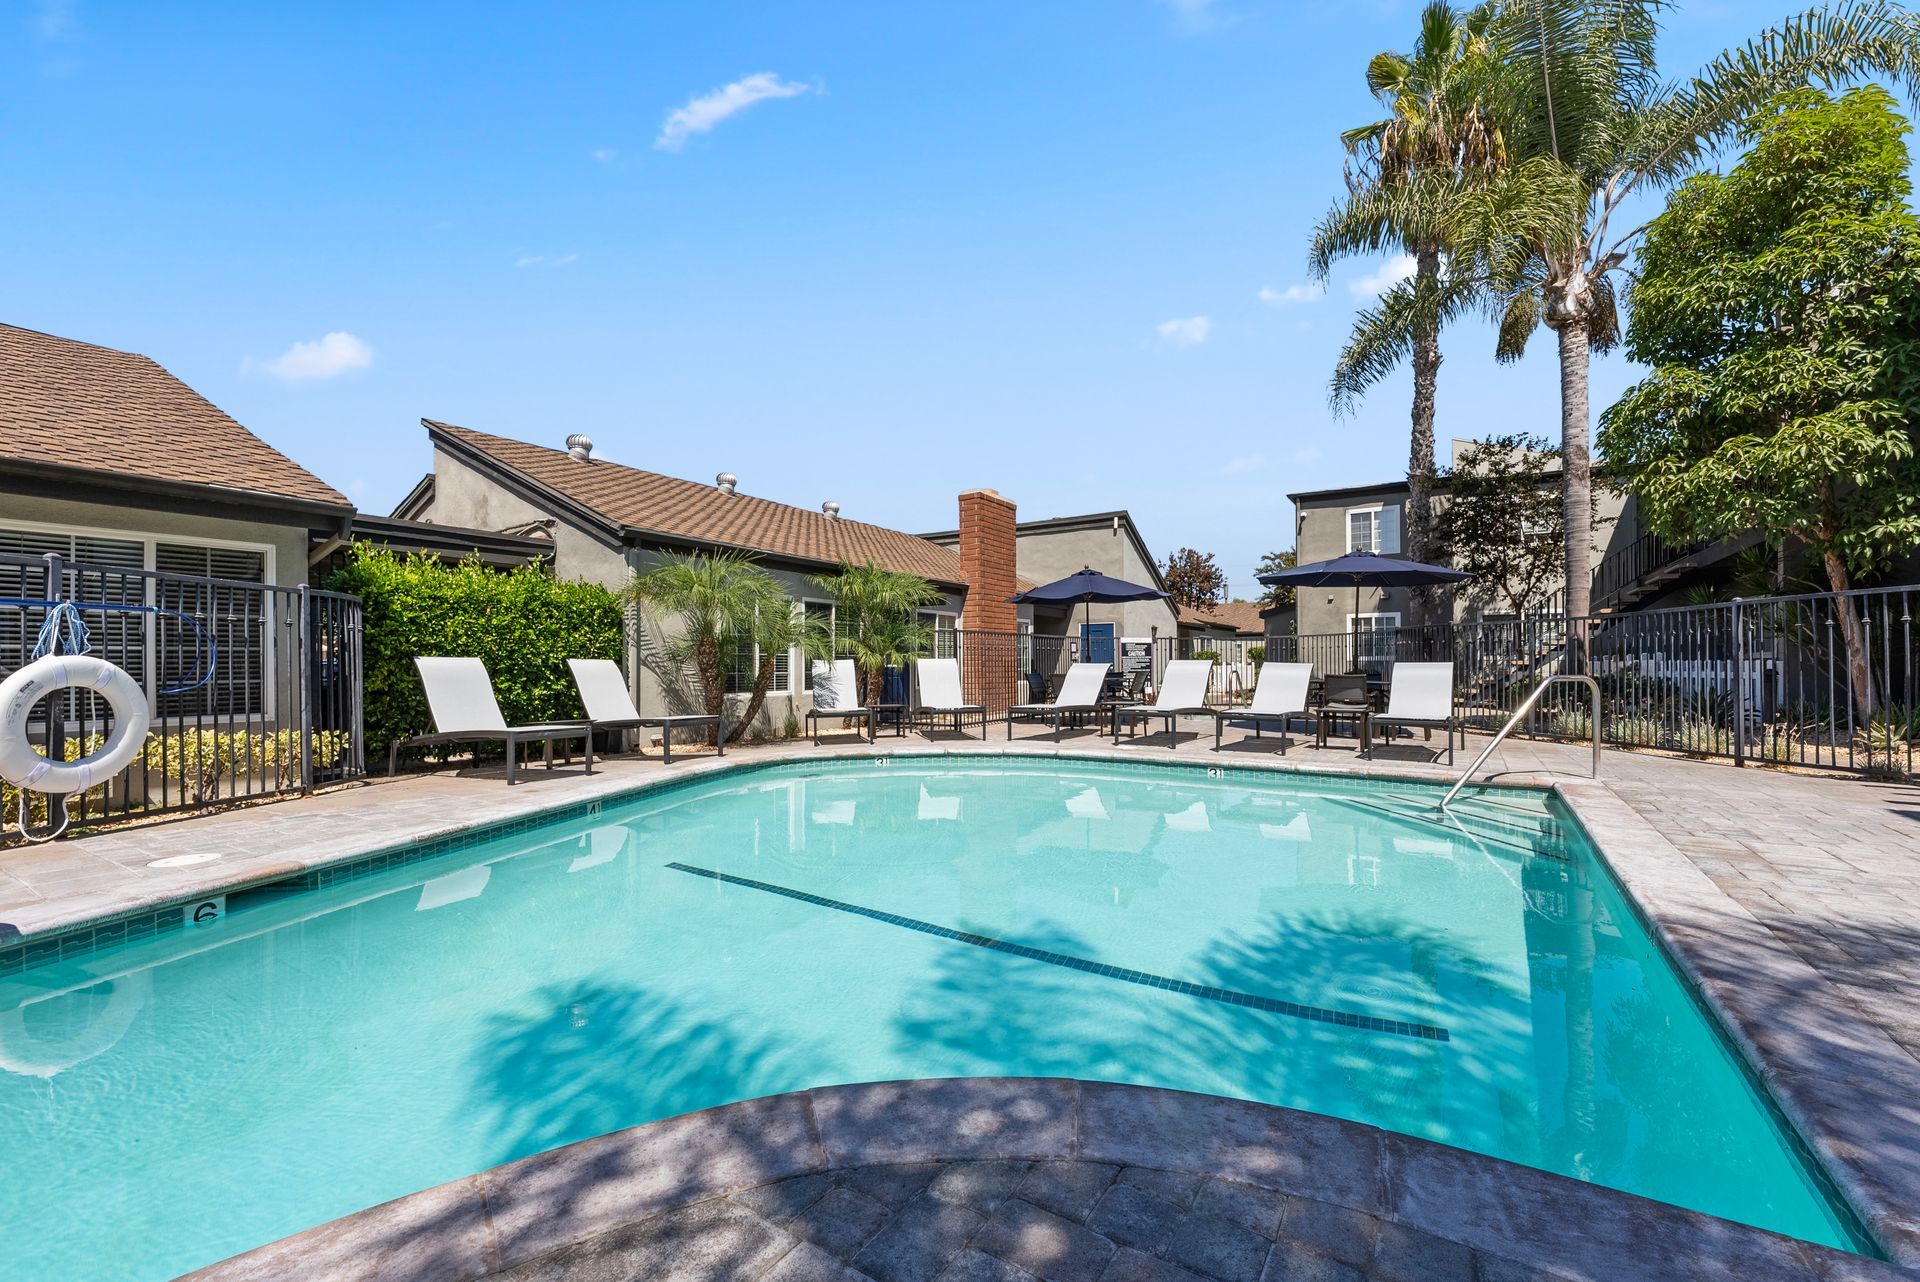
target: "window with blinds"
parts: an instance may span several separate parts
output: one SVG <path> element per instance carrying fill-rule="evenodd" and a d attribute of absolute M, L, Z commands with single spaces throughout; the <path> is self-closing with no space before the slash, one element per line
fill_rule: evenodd
<path fill-rule="evenodd" d="M 193 688 L 159 695 L 157 701 L 163 717 L 225 717 L 264 713 L 270 661 L 271 618 L 268 595 L 232 583 L 260 584 L 266 580 L 265 554 L 258 550 L 157 542 L 154 549 L 154 568 L 164 577 L 157 580 L 157 604 L 188 619 L 163 614 L 158 618 L 155 666 L 156 689 L 169 690 L 192 683 L 207 675 L 207 637 L 218 647 L 211 677 Z M 190 579 L 226 580 L 202 583 Z"/>
<path fill-rule="evenodd" d="M 36 530 L 0 528 L 0 598 L 42 600 L 48 596 L 43 557 L 55 553 L 65 560 L 60 598 L 85 606 L 145 604 L 145 545 L 142 541 Z M 141 678 L 145 672 L 145 645 L 150 616 L 137 612 L 83 608 L 82 616 L 93 652 Z M 48 609 L 44 606 L 0 606 L 0 676 L 29 662 Z M 106 716 L 104 703 L 74 691 L 64 698 L 66 720 L 88 724 Z M 27 565 L 13 558 L 30 558 L 35 564 Z"/>
<path fill-rule="evenodd" d="M 270 686 L 272 632 L 270 595 L 240 585 L 266 582 L 266 553 L 258 549 L 214 547 L 190 543 L 0 527 L 0 598 L 40 600 L 48 596 L 42 557 L 56 553 L 65 560 L 61 598 L 80 604 L 93 652 L 130 672 L 150 691 L 188 684 L 207 674 L 209 637 L 218 652 L 210 679 L 191 690 L 155 697 L 156 711 L 163 717 L 219 717 L 263 714 Z M 0 606 L 0 675 L 28 662 L 47 611 L 43 606 Z M 68 697 L 67 719 L 84 724 L 101 718 L 104 708 L 78 693 Z M 191 621 L 145 609 L 149 606 L 177 612 Z M 146 573 L 150 547 L 153 576 Z"/>
<path fill-rule="evenodd" d="M 823 602 L 806 602 L 803 606 L 805 615 L 813 624 L 826 630 L 835 638 L 835 655 L 842 652 L 842 635 L 837 625 L 835 605 Z M 813 690 L 812 667 L 811 661 L 801 657 L 801 689 L 807 691 Z"/>

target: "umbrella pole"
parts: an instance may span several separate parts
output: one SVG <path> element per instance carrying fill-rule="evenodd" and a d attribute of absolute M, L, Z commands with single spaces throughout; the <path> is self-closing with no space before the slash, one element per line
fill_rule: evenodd
<path fill-rule="evenodd" d="M 1354 598 L 1353 613 L 1350 620 L 1351 637 L 1350 642 L 1350 671 L 1354 673 L 1364 672 L 1359 653 L 1358 637 L 1359 629 L 1358 623 L 1360 602 L 1360 587 L 1357 580 L 1354 586 Z"/>

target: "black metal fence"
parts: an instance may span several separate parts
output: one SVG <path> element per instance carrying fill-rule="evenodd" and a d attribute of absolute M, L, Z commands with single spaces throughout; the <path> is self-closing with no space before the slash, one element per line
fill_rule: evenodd
<path fill-rule="evenodd" d="M 86 824 L 293 792 L 363 776 L 361 602 L 355 597 L 310 589 L 84 563 L 65 558 L 0 555 L 0 680 L 29 663 L 53 601 L 74 604 L 89 635 L 92 653 L 128 671 L 146 694 L 151 721 L 148 736 L 130 765 L 110 781 L 69 797 L 70 823 Z M 71 690 L 36 704 L 26 728 L 30 741 L 55 761 L 74 761 L 99 749 L 111 727 L 108 708 L 94 695 Z M 13 787 L 0 783 L 7 825 L 17 816 Z M 29 793 L 34 823 L 47 817 L 46 797 Z"/>
<path fill-rule="evenodd" d="M 1314 663 L 1318 674 L 1362 668 L 1377 685 L 1388 686 L 1396 661 L 1445 661 L 1454 663 L 1456 713 L 1470 726 L 1497 728 L 1542 679 L 1560 673 L 1587 673 L 1602 686 L 1602 741 L 1619 746 L 1669 750 L 1710 758 L 1888 773 L 1910 773 L 1920 749 L 1920 661 L 1912 619 L 1920 588 L 1898 588 L 1754 599 L 1717 604 L 1573 618 L 1555 617 L 1284 638 L 1269 647 L 1268 659 Z M 1549 691 L 1527 730 L 1537 736 L 1585 739 L 1591 716 L 1578 689 Z"/>
<path fill-rule="evenodd" d="M 1548 614 L 1521 619 L 1268 638 L 1157 638 L 1152 645 L 1151 685 L 1157 685 L 1168 661 L 1205 655 L 1215 660 L 1208 702 L 1227 707 L 1250 700 L 1262 662 L 1311 662 L 1317 677 L 1360 670 L 1384 697 L 1397 662 L 1442 661 L 1454 664 L 1456 714 L 1470 727 L 1492 730 L 1501 724 L 1548 675 L 1587 672 L 1602 686 L 1602 741 L 1616 746 L 1674 751 L 1707 758 L 1891 774 L 1912 773 L 1920 753 L 1920 646 L 1913 619 L 1920 587 L 1895 587 L 1572 618 Z M 996 709 L 1027 698 L 1036 678 L 1056 680 L 1072 657 L 1070 638 L 963 631 L 953 635 L 969 699 Z M 1537 737 L 1585 740 L 1591 714 L 1576 687 L 1551 690 L 1523 730 Z"/>

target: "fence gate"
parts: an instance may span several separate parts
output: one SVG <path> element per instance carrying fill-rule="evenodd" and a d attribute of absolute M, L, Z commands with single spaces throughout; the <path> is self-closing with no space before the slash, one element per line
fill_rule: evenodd
<path fill-rule="evenodd" d="M 77 606 L 94 654 L 130 672 L 147 696 L 152 728 L 141 752 L 119 776 L 68 799 L 72 823 L 91 823 L 291 792 L 364 776 L 361 609 L 359 598 L 306 588 L 89 563 L 60 555 L 0 555 L 0 680 L 30 662 L 42 623 L 56 600 Z M 56 760 L 73 760 L 97 749 L 111 725 L 105 703 L 94 697 L 70 690 L 39 703 L 27 731 L 43 753 Z M 12 814 L 13 789 L 0 783 L 0 799 Z M 37 821 L 45 815 L 45 798 L 33 793 Z"/>

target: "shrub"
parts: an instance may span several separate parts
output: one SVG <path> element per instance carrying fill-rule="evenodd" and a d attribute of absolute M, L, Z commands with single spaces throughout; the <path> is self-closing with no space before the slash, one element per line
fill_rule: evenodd
<path fill-rule="evenodd" d="M 77 817 L 83 810 L 90 815 L 100 814 L 108 801 L 108 784 L 103 783 L 85 791 L 68 795 L 70 814 Z M 10 838 L 15 835 L 12 828 L 19 818 L 17 807 L 20 789 L 0 778 L 0 837 Z M 63 760 L 72 762 L 99 750 L 105 743 L 104 735 L 95 734 L 84 739 L 69 735 L 64 741 Z M 51 819 L 47 793 L 28 791 L 28 821 L 37 827 L 46 825 Z"/>
<path fill-rule="evenodd" d="M 384 549 L 356 543 L 346 565 L 331 577 L 328 588 L 360 596 L 364 607 L 365 732 L 372 766 L 393 740 L 430 729 L 431 720 L 413 659 L 417 656 L 477 656 L 485 663 L 507 722 L 511 724 L 580 717 L 578 694 L 566 662 L 571 657 L 621 659 L 624 648 L 624 615 L 616 594 L 598 585 L 557 580 L 535 566 L 500 573 L 472 560 L 450 563 L 430 555 L 401 558 Z"/>
<path fill-rule="evenodd" d="M 1186 657 L 1195 660 L 1203 660 L 1218 661 L 1221 657 L 1218 651 L 1208 649 L 1194 651 Z"/>
<path fill-rule="evenodd" d="M 1733 748 L 1733 734 L 1730 728 L 1704 716 L 1688 715 L 1680 719 L 1673 736 L 1674 746 L 1681 752 L 1693 755 L 1731 755 Z"/>
<path fill-rule="evenodd" d="M 1245 653 L 1248 661 L 1257 668 L 1265 663 L 1266 657 L 1265 647 L 1261 645 L 1248 646 Z"/>

